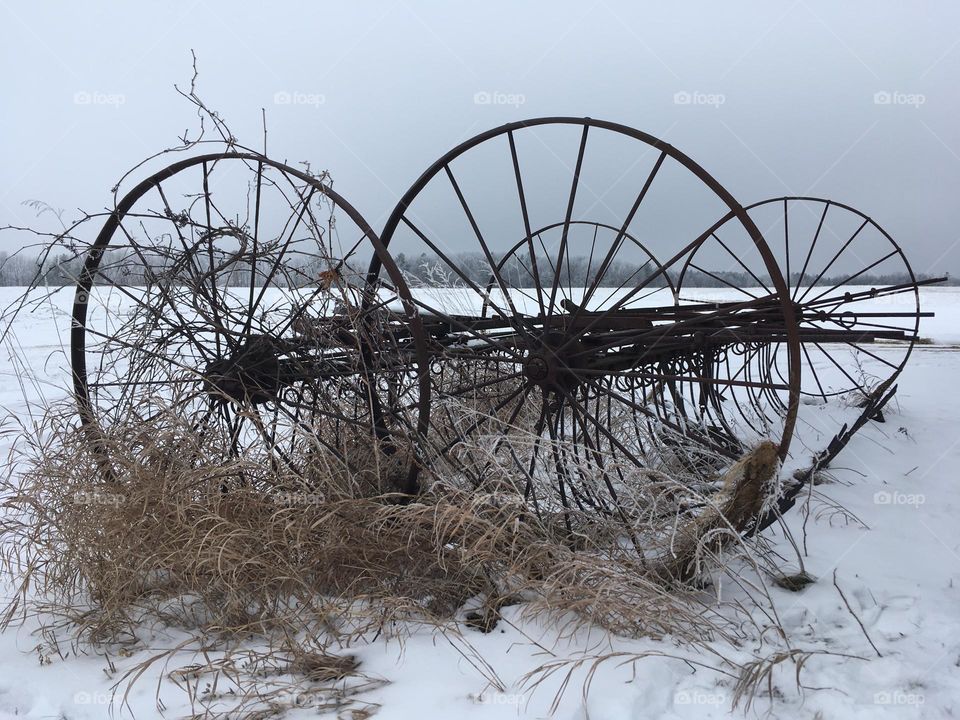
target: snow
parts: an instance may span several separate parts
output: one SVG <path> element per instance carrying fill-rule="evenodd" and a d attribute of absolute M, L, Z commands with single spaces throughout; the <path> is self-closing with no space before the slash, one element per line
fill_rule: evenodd
<path fill-rule="evenodd" d="M 956 380 L 960 371 L 960 288 L 923 288 L 923 309 L 938 315 L 921 321 L 921 335 L 934 342 L 917 346 L 899 382 L 900 389 L 882 424 L 870 423 L 841 454 L 832 473 L 837 481 L 818 489 L 861 521 L 821 511 L 806 518 L 799 505 L 786 518 L 797 539 L 807 530 L 805 567 L 818 581 L 797 594 L 770 586 L 777 612 L 794 648 L 816 652 L 801 670 L 802 693 L 796 692 L 794 664 L 786 663 L 775 673 L 775 696 L 758 698 L 747 715 L 800 718 L 941 718 L 960 715 L 960 539 L 956 520 L 960 513 L 960 415 L 956 408 Z M 416 627 L 404 642 L 381 640 L 350 648 L 368 674 L 390 681 L 361 697 L 380 706 L 377 719 L 547 717 L 565 675 L 562 671 L 532 689 L 522 681 L 525 674 L 546 662 L 598 654 L 625 653 L 597 666 L 587 694 L 581 690 L 591 668 L 589 661 L 575 671 L 555 711 L 558 720 L 624 720 L 628 718 L 721 718 L 729 715 L 733 693 L 730 678 L 676 658 L 697 659 L 670 641 L 612 637 L 596 629 L 564 634 L 561 625 L 521 618 L 518 606 L 504 610 L 504 619 L 490 635 L 466 629 L 463 640 Z M 165 677 L 159 662 L 133 688 L 124 705 L 111 692 L 121 674 L 159 649 L 173 646 L 184 638 L 157 630 L 148 649 L 109 659 L 92 653 L 76 655 L 66 642 L 53 653 L 29 624 L 0 634 L 0 718 L 57 718 L 156 717 L 158 695 L 171 718 L 190 714 L 187 697 Z M 50 305 L 20 315 L 0 359 L 0 402 L 9 414 L 5 424 L 29 420 L 31 407 L 66 394 L 70 291 Z M 846 411 L 832 403 L 802 405 L 793 452 L 797 466 L 831 439 Z M 797 557 L 773 528 L 769 535 L 786 559 Z M 723 300 L 723 291 L 698 290 L 697 300 Z M 3 287 L 0 305 L 7 306 L 20 291 Z M 624 665 L 634 653 L 656 654 Z M 863 627 L 851 613 L 833 582 L 837 583 Z M 317 717 L 306 708 L 289 717 Z M 185 665 L 192 660 L 187 654 L 175 661 Z M 27 359 L 26 368 L 13 360 L 14 356 Z"/>

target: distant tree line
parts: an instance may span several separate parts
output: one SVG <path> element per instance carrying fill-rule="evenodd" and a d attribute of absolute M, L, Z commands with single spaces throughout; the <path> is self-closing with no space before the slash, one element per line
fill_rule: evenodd
<path fill-rule="evenodd" d="M 398 267 L 414 285 L 447 286 L 464 285 L 467 281 L 483 288 L 495 280 L 486 257 L 481 253 L 459 253 L 450 258 L 459 273 L 438 257 L 426 253 L 412 259 L 402 252 L 394 256 Z M 534 272 L 542 286 L 552 285 L 556 274 L 552 258 L 538 257 L 535 271 L 528 257 L 513 256 L 505 260 L 495 257 L 503 284 L 514 287 L 531 287 L 535 285 Z M 641 262 L 613 261 L 604 269 L 602 283 L 604 287 L 635 286 L 646 282 L 650 288 L 667 286 L 667 282 L 656 262 Z M 769 287 L 773 285 L 768 274 L 759 274 L 755 277 L 744 271 L 701 271 L 689 267 L 683 279 L 683 287 L 717 288 L 730 287 L 758 287 L 760 281 Z M 816 274 L 806 273 L 802 284 L 828 287 L 838 284 L 881 286 L 906 283 L 911 280 L 906 273 L 863 273 L 844 284 L 852 273 L 838 274 L 816 278 Z M 602 259 L 576 256 L 564 260 L 560 270 L 560 283 L 566 287 L 585 287 L 595 282 Z M 679 281 L 680 269 L 674 266 L 665 272 L 674 285 Z M 793 272 L 790 280 L 794 285 L 801 280 L 800 272 Z M 945 285 L 958 285 L 957 279 L 948 278 Z M 930 279 L 931 275 L 917 274 L 917 280 Z"/>
<path fill-rule="evenodd" d="M 145 286 L 163 280 L 173 282 L 197 282 L 196 267 L 201 272 L 206 272 L 205 257 L 192 266 L 184 254 L 153 253 L 142 257 L 128 248 L 107 250 L 98 264 L 95 285 Z M 87 256 L 63 253 L 45 256 L 0 252 L 0 286 L 68 286 L 77 283 Z M 329 269 L 331 263 L 321 258 L 310 260 L 301 256 L 287 257 L 284 266 L 285 272 L 276 274 L 272 281 L 279 286 L 314 284 L 322 272 Z M 251 267 L 250 262 L 240 259 L 230 259 L 217 274 L 217 281 L 219 285 L 245 286 L 249 284 Z M 265 280 L 266 266 L 261 263 L 258 267 L 258 276 Z M 229 256 L 223 256 L 215 261 L 223 262 Z"/>
<path fill-rule="evenodd" d="M 482 253 L 457 253 L 450 258 L 457 270 L 436 256 L 424 254 L 412 258 L 401 252 L 395 256 L 396 263 L 411 285 L 439 287 L 462 286 L 471 283 L 481 287 L 489 286 L 493 278 L 487 258 Z M 0 287 L 37 285 L 58 286 L 74 284 L 82 268 L 84 257 L 65 253 L 43 256 L 0 252 Z M 160 278 L 176 279 L 186 266 L 182 255 L 154 254 L 142 259 L 128 250 L 107 250 L 100 262 L 96 283 L 141 286 Z M 501 278 L 506 285 L 516 287 L 533 287 L 538 279 L 542 286 L 552 286 L 556 273 L 552 258 L 539 257 L 535 271 L 527 257 L 512 256 L 505 260 L 495 257 Z M 646 282 L 650 288 L 665 287 L 668 283 L 654 262 L 636 263 L 614 260 L 604 271 L 602 285 L 606 287 L 631 287 Z M 718 288 L 729 287 L 758 287 L 757 279 L 745 272 L 729 271 L 701 271 L 690 268 L 683 279 L 684 287 Z M 330 268 L 330 262 L 321 258 L 311 261 L 300 256 L 286 260 L 286 272 L 277 274 L 272 281 L 280 285 L 313 285 L 319 275 Z M 602 259 L 576 256 L 565 260 L 560 269 L 560 283 L 566 287 L 584 287 L 595 281 Z M 910 282 L 906 274 L 875 274 L 863 273 L 847 284 L 867 286 L 884 286 Z M 218 273 L 218 282 L 239 286 L 249 283 L 250 272 L 248 263 L 238 260 L 230 263 L 231 273 Z M 816 280 L 817 286 L 830 286 L 842 283 L 850 274 L 836 274 Z M 352 267 L 348 283 L 362 282 L 367 266 L 361 262 L 362 267 Z M 666 271 L 674 285 L 679 279 L 679 269 Z M 800 273 L 794 272 L 791 278 L 793 285 L 800 281 Z M 770 279 L 766 274 L 757 277 L 769 287 Z M 958 285 L 956 278 L 948 278 L 945 285 Z M 917 280 L 927 279 L 933 276 L 919 273 Z M 815 279 L 805 276 L 804 285 Z"/>

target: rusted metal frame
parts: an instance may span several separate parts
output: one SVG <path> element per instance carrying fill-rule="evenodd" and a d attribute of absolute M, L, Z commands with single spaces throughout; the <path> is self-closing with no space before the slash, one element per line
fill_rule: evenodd
<path fill-rule="evenodd" d="M 402 197 L 384 226 L 383 238 L 388 245 L 401 220 L 423 189 L 441 169 L 455 158 L 479 144 L 499 135 L 546 124 L 565 124 L 610 130 L 647 143 L 677 160 L 714 191 L 731 209 L 731 214 L 740 218 L 761 253 L 778 295 L 782 298 L 787 299 L 787 288 L 759 231 L 746 215 L 742 207 L 710 176 L 690 159 L 671 146 L 647 134 L 617 124 L 578 118 L 539 118 L 510 124 L 480 134 L 455 147 L 426 170 Z M 784 321 L 788 331 L 793 328 L 793 338 L 788 347 L 791 388 L 781 452 L 786 453 L 799 399 L 799 363 L 800 353 L 792 307 L 786 305 L 783 309 Z M 615 304 L 615 309 L 621 307 L 641 291 L 635 288 Z M 668 268 L 703 239 L 699 237 L 678 256 L 663 266 Z M 368 274 L 368 279 L 375 278 L 379 271 L 379 262 L 373 259 Z M 643 283 L 641 289 L 649 285 L 657 277 L 652 278 Z"/>

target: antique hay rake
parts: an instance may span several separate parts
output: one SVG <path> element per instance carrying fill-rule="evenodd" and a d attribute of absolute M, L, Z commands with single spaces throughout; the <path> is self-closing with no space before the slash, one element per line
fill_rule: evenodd
<path fill-rule="evenodd" d="M 121 199 L 92 243 L 77 284 L 72 341 L 74 387 L 83 423 L 97 436 L 116 422 L 152 418 L 171 407 L 201 434 L 216 434 L 229 456 L 259 458 L 291 477 L 308 478 L 311 453 L 326 452 L 351 466 L 376 457 L 388 465 L 393 491 L 416 495 L 425 471 L 453 467 L 480 487 L 495 467 L 509 474 L 531 504 L 612 514 L 621 511 L 617 495 L 644 469 L 668 456 L 688 467 L 719 469 L 760 439 L 772 439 L 786 458 L 801 402 L 854 393 L 873 399 L 891 388 L 918 338 L 920 286 L 937 280 L 917 280 L 899 246 L 870 218 L 849 206 L 820 198 L 783 197 L 743 206 L 711 175 L 675 147 L 636 129 L 587 118 L 542 118 L 503 125 L 464 142 L 434 162 L 400 199 L 379 234 L 327 182 L 254 152 L 235 150 L 183 159 L 144 180 Z"/>

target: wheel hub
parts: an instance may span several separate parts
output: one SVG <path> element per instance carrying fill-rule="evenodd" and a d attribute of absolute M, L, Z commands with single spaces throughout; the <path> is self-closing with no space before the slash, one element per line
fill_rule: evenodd
<path fill-rule="evenodd" d="M 584 381 L 579 371 L 581 367 L 578 363 L 577 351 L 581 349 L 580 343 L 573 343 L 566 348 L 566 334 L 552 333 L 543 337 L 522 362 L 522 372 L 528 380 L 548 390 L 561 391 L 570 391 L 581 385 Z"/>
<path fill-rule="evenodd" d="M 248 338 L 246 343 L 233 351 L 229 357 L 215 359 L 208 364 L 204 372 L 205 391 L 212 397 L 221 402 L 233 401 L 239 403 L 261 404 L 275 398 L 281 386 L 280 375 L 280 363 L 276 346 L 268 339 L 261 336 Z"/>
<path fill-rule="evenodd" d="M 535 383 L 543 383 L 549 378 L 550 372 L 550 366 L 546 358 L 540 355 L 531 355 L 524 360 L 523 367 L 523 375 Z"/>

